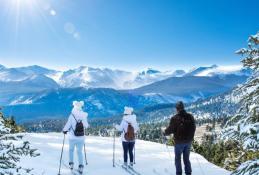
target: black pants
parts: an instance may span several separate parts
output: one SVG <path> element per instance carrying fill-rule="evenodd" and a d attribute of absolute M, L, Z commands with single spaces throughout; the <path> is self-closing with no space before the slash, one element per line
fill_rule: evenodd
<path fill-rule="evenodd" d="M 127 162 L 128 160 L 128 154 L 129 152 L 130 162 L 133 163 L 133 151 L 135 143 L 136 142 L 122 142 L 122 144 L 124 152 L 124 162 Z"/>

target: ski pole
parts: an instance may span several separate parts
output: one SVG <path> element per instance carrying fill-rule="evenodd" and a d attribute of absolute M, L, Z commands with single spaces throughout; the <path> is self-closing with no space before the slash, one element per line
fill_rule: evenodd
<path fill-rule="evenodd" d="M 59 170 L 58 175 L 62 175 L 60 173 L 61 167 L 61 163 L 63 154 L 63 150 L 65 141 L 65 134 L 64 134 L 62 148 L 60 158 Z"/>
<path fill-rule="evenodd" d="M 136 160 L 135 159 L 136 155 L 136 151 L 135 146 L 134 144 L 134 164 L 136 164 Z"/>
<path fill-rule="evenodd" d="M 88 165 L 87 156 L 86 157 L 86 152 L 85 143 L 84 145 L 84 149 L 85 161 L 86 165 Z"/>
<path fill-rule="evenodd" d="M 113 137 L 113 167 L 115 167 L 115 130 L 114 128 Z"/>
<path fill-rule="evenodd" d="M 85 161 L 86 167 L 88 164 L 86 153 L 85 142 L 85 141 L 84 139 L 84 151 Z M 84 129 L 84 135 L 88 135 L 86 133 L 86 129 Z"/>
<path fill-rule="evenodd" d="M 168 152 L 169 158 L 172 163 L 173 163 L 173 159 L 171 153 L 169 149 L 166 141 L 166 137 L 164 135 L 162 131 L 161 132 L 162 140 L 163 144 L 165 144 L 167 152 Z"/>
<path fill-rule="evenodd" d="M 135 140 L 134 151 L 134 164 L 136 164 L 136 157 L 135 159 L 136 155 L 136 142 Z M 137 140 L 138 136 L 136 133 L 136 138 Z"/>

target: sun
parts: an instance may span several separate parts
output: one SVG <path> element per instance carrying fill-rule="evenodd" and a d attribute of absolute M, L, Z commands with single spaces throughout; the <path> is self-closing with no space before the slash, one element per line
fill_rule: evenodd
<path fill-rule="evenodd" d="M 36 3 L 37 5 L 37 0 L 8 0 L 7 4 L 8 2 L 8 6 L 9 5 L 13 7 L 17 10 L 22 10 L 20 9 L 29 10 L 34 10 L 35 8 Z"/>
<path fill-rule="evenodd" d="M 14 31 L 14 38 L 18 38 L 19 35 L 22 35 L 22 29 L 29 28 L 30 28 L 31 25 L 44 23 L 47 26 L 53 31 L 53 28 L 50 22 L 50 17 L 53 17 L 57 15 L 57 14 L 56 10 L 52 7 L 50 0 L 0 0 L 1 1 L 0 8 L 0 15 L 5 17 L 4 19 L 8 25 L 8 26 L 13 33 Z"/>
<path fill-rule="evenodd" d="M 23 5 L 21 4 L 25 5 L 29 5 L 36 2 L 36 0 L 9 0 L 11 3 L 16 5 L 17 4 L 18 4 Z"/>

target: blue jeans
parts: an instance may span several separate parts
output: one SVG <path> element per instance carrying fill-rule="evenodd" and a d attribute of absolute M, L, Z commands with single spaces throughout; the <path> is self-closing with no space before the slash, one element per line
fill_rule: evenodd
<path fill-rule="evenodd" d="M 127 162 L 128 160 L 128 154 L 129 152 L 130 162 L 133 163 L 133 156 L 134 158 L 133 153 L 133 151 L 135 143 L 136 142 L 122 142 L 122 144 L 124 152 L 124 162 Z"/>
<path fill-rule="evenodd" d="M 79 140 L 81 139 L 75 140 L 77 139 L 73 139 L 69 140 L 69 162 L 74 162 L 74 150 L 76 146 L 77 153 L 79 164 L 79 165 L 83 165 L 83 152 L 84 140 Z"/>
<path fill-rule="evenodd" d="M 175 161 L 176 171 L 176 175 L 182 175 L 181 157 L 182 153 L 183 155 L 183 159 L 185 167 L 185 174 L 187 175 L 191 175 L 192 172 L 190 160 L 189 161 L 190 153 L 191 143 L 192 145 L 191 141 L 190 143 L 176 144 L 175 147 Z"/>

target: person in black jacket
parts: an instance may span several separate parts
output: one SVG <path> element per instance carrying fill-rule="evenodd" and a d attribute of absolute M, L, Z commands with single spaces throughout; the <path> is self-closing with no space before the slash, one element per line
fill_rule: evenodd
<path fill-rule="evenodd" d="M 196 128 L 195 123 L 194 117 L 190 114 L 185 111 L 183 102 L 179 101 L 178 103 L 177 101 L 176 108 L 177 114 L 172 117 L 170 121 L 170 125 L 164 130 L 164 135 L 168 135 L 172 134 L 174 135 L 175 149 L 175 157 L 176 175 L 182 175 L 181 156 L 183 153 L 183 157 L 185 168 L 185 174 L 187 175 L 191 175 L 192 172 L 190 160 L 189 161 L 190 154 L 190 150 L 191 146 L 194 136 Z"/>

